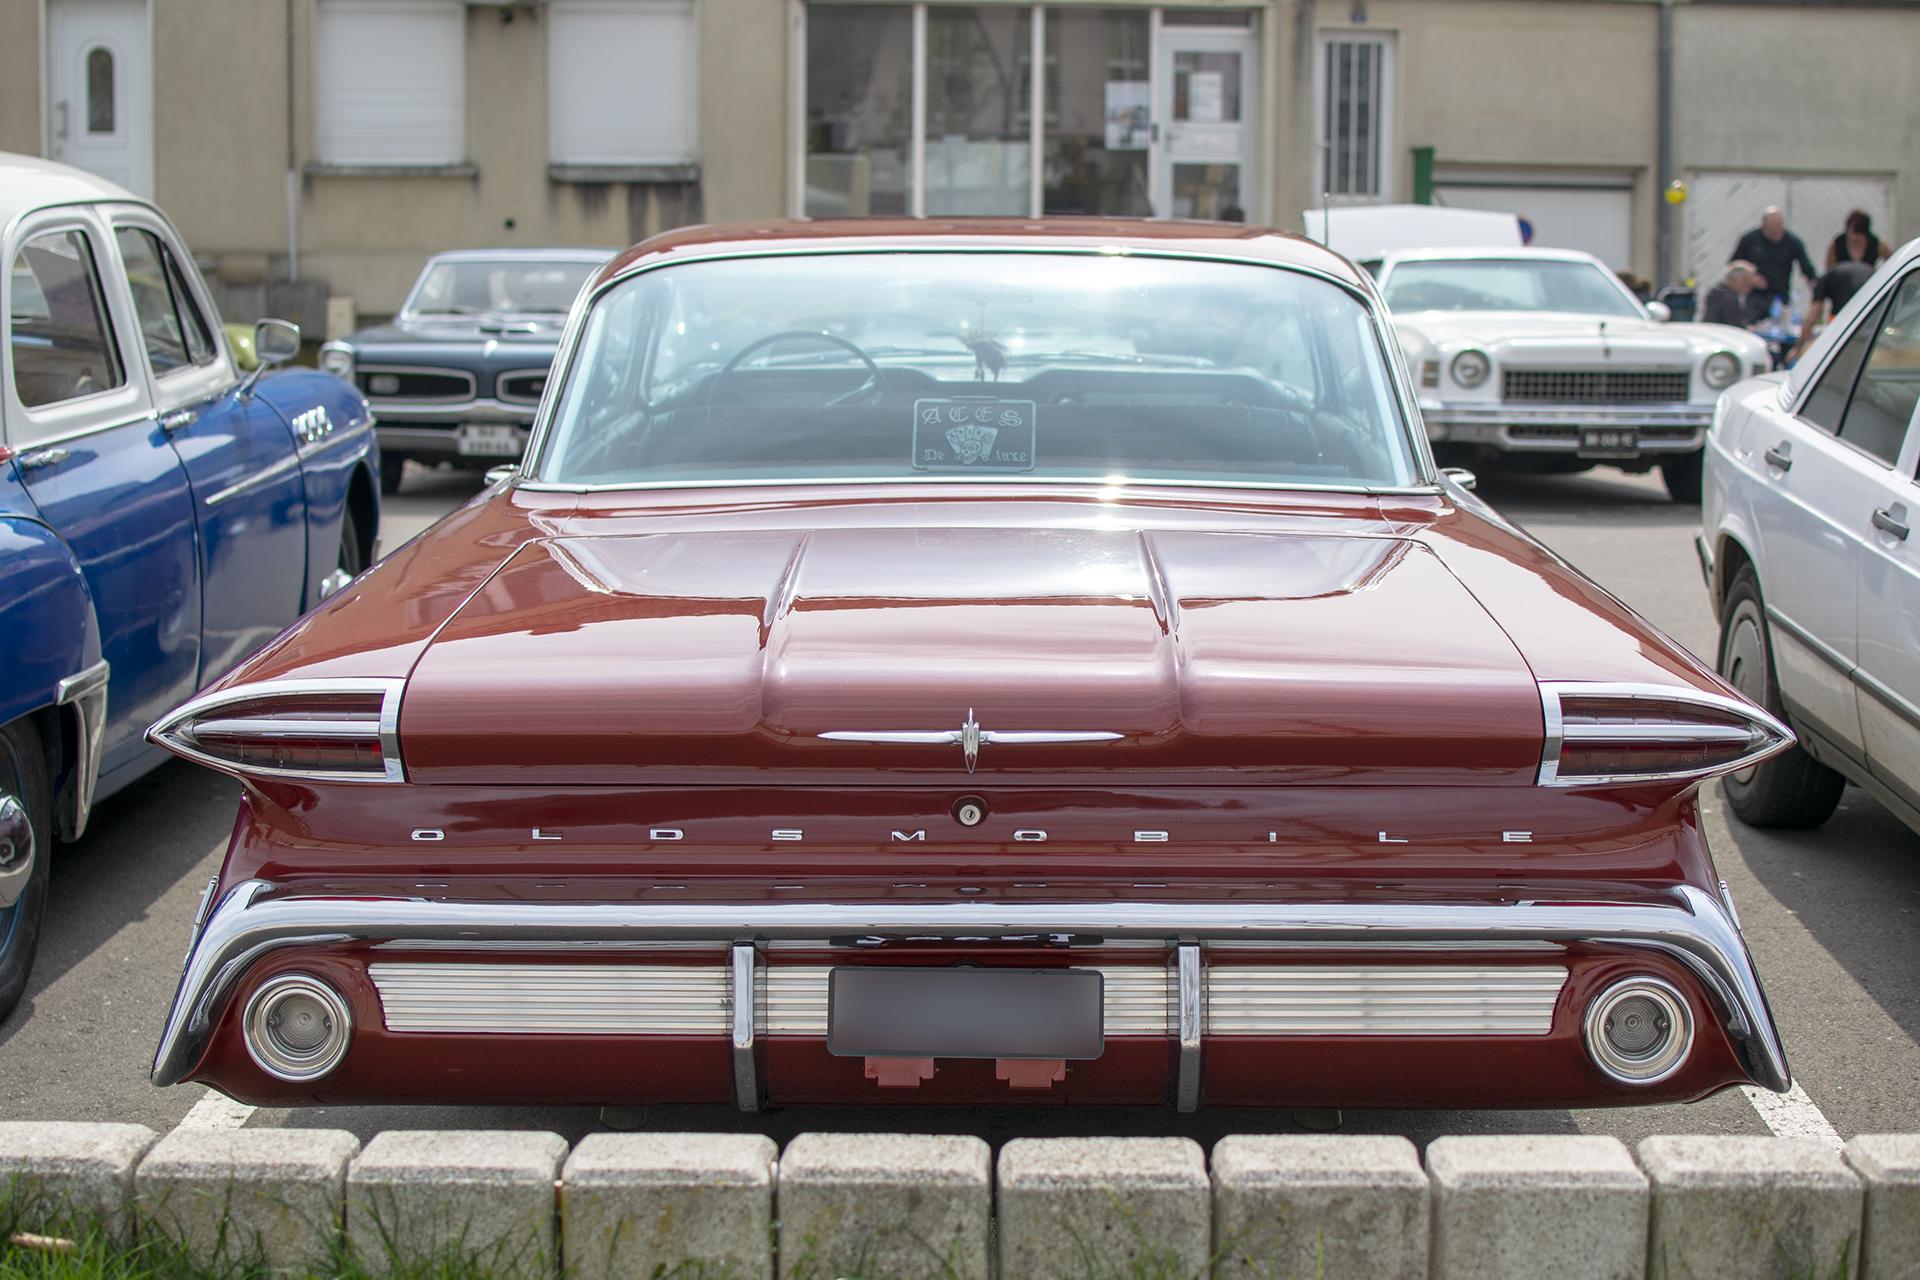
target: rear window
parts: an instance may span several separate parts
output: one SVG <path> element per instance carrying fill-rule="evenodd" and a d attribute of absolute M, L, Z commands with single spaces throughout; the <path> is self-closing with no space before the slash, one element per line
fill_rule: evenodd
<path fill-rule="evenodd" d="M 900 252 L 728 260 L 664 267 L 626 280 L 596 300 L 565 373 L 537 479 L 571 485 L 775 482 L 841 479 L 1079 479 L 1390 487 L 1414 482 L 1417 472 L 1376 326 L 1357 298 L 1321 279 L 1274 267 L 1113 255 Z"/>

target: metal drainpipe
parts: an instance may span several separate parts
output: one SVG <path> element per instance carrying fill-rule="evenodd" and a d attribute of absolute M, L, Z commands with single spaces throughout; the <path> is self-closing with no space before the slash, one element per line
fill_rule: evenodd
<path fill-rule="evenodd" d="M 1672 250 L 1672 206 L 1665 197 L 1672 178 L 1672 155 L 1673 0 L 1660 0 L 1658 22 L 1658 139 L 1656 207 L 1657 230 L 1656 288 L 1671 282 Z"/>
<path fill-rule="evenodd" d="M 295 32 L 295 0 L 286 0 L 286 155 L 285 186 L 289 283 L 298 280 L 299 218 L 300 187 L 297 169 L 294 72 L 296 63 Z"/>

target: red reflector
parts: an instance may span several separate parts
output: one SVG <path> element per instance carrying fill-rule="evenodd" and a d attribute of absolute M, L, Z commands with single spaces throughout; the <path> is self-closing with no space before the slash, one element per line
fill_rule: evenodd
<path fill-rule="evenodd" d="M 195 727 L 190 735 L 203 752 L 236 765 L 266 768 L 361 773 L 379 777 L 384 771 L 384 760 L 377 732 L 368 738 L 310 735 L 288 733 L 256 734 L 228 723 L 217 726 Z"/>

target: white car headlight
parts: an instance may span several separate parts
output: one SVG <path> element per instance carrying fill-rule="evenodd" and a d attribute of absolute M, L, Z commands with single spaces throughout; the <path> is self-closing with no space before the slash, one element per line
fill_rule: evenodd
<path fill-rule="evenodd" d="M 329 344 L 323 347 L 318 358 L 318 365 L 324 371 L 351 382 L 353 378 L 354 368 L 354 359 L 352 351 L 348 348 Z"/>
<path fill-rule="evenodd" d="M 1731 385 L 1740 378 L 1741 366 L 1739 358 L 1731 352 L 1716 352 L 1708 357 L 1702 365 L 1702 377 L 1707 386 L 1715 390 L 1723 390 Z"/>
<path fill-rule="evenodd" d="M 1486 354 L 1477 350 L 1470 349 L 1459 352 L 1453 359 L 1450 366 L 1451 377 L 1459 386 L 1470 388 L 1477 387 L 1485 381 L 1491 372 L 1491 362 Z"/>

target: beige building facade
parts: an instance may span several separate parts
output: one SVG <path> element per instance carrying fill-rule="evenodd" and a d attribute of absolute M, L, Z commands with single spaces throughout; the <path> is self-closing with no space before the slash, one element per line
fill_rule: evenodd
<path fill-rule="evenodd" d="M 1920 234 L 1920 4 L 1662 3 L 1657 0 L 1277 0 L 1261 5 L 810 3 L 805 0 L 560 0 L 515 4 L 433 0 L 0 0 L 0 147 L 77 162 L 158 198 L 239 313 L 293 297 L 351 297 L 362 316 L 391 313 L 429 253 L 460 246 L 624 245 L 676 224 L 790 215 L 1117 214 L 1243 219 L 1297 230 L 1310 206 L 1422 198 L 1520 213 L 1539 243 L 1584 248 L 1643 276 L 1670 278 L 1714 272 L 1765 204 L 1781 204 L 1819 262 L 1847 209 L 1865 208 L 1889 242 Z M 1666 180 L 1686 183 L 1686 204 L 1661 199 Z"/>

